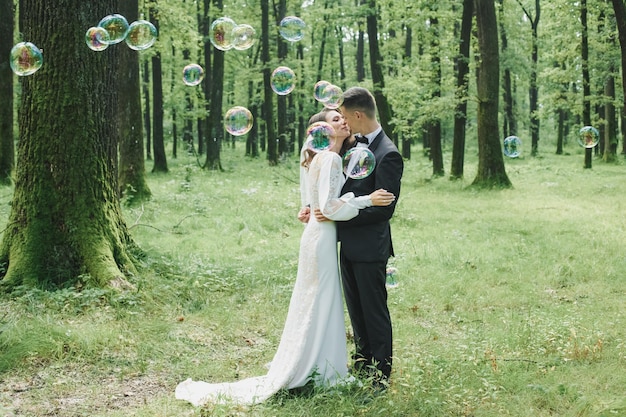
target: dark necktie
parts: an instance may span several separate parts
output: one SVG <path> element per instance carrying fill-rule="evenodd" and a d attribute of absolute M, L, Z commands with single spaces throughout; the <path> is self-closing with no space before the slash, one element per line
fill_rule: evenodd
<path fill-rule="evenodd" d="M 365 136 L 359 135 L 355 135 L 356 142 L 359 143 L 363 143 L 367 145 L 369 145 L 369 141 L 368 140 Z"/>

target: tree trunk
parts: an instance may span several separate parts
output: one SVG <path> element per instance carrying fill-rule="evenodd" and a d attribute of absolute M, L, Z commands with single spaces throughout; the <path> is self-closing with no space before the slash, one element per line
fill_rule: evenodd
<path fill-rule="evenodd" d="M 435 100 L 439 100 L 441 96 L 441 69 L 439 29 L 438 17 L 431 15 L 430 22 L 430 29 L 432 33 L 430 49 L 431 57 L 432 79 L 431 78 L 432 90 L 431 97 Z M 444 175 L 443 155 L 442 146 L 441 121 L 438 115 L 433 115 L 429 123 L 428 128 L 431 151 L 431 157 L 433 165 L 433 177 L 439 177 Z"/>
<path fill-rule="evenodd" d="M 287 143 L 288 131 L 288 117 L 287 96 L 283 95 L 277 95 L 277 124 L 278 154 L 282 157 L 288 153 Z M 284 61 L 287 56 L 287 45 L 284 39 L 280 35 L 277 38 L 277 54 L 279 65 L 284 65 Z M 281 20 L 285 17 L 287 7 L 286 0 L 278 0 L 278 7 L 277 14 L 275 17 L 277 27 Z"/>
<path fill-rule="evenodd" d="M 223 102 L 224 76 L 225 51 L 213 48 L 211 68 L 210 97 L 210 108 L 208 116 L 206 157 L 205 168 L 209 170 L 222 170 L 220 155 L 221 145 L 224 139 L 223 118 L 222 106 Z M 217 14 L 221 15 L 223 8 L 223 4 L 222 0 L 213 0 L 212 4 L 216 9 Z"/>
<path fill-rule="evenodd" d="M 621 54 L 621 69 L 622 79 L 623 97 L 626 97 L 626 2 L 623 0 L 612 0 L 614 12 L 616 18 Z M 621 109 L 622 113 L 621 117 L 622 145 L 623 146 L 622 153 L 626 154 L 626 104 L 624 104 Z"/>
<path fill-rule="evenodd" d="M 397 138 L 391 126 L 391 121 L 393 117 L 392 109 L 384 93 L 385 86 L 383 72 L 383 59 L 379 47 L 377 19 L 377 9 L 376 0 L 369 0 L 368 4 L 367 25 L 367 29 L 369 44 L 370 65 L 372 74 L 373 91 L 372 92 L 377 105 L 380 124 L 385 132 L 394 142 L 397 146 Z"/>
<path fill-rule="evenodd" d="M 154 163 L 152 172 L 168 172 L 168 168 L 165 151 L 164 140 L 164 114 L 162 76 L 161 54 L 158 51 L 152 58 L 152 81 L 153 103 L 153 143 Z M 159 29 L 158 11 L 156 7 L 156 0 L 150 10 L 150 20 L 157 29 Z"/>
<path fill-rule="evenodd" d="M 118 69 L 120 88 L 119 86 L 118 126 L 120 135 L 119 154 L 119 175 L 120 195 L 126 195 L 127 201 L 135 203 L 150 199 L 151 193 L 145 178 L 145 161 L 143 147 L 143 134 L 142 123 L 140 69 L 138 52 L 126 47 L 116 49 L 120 56 L 120 64 Z M 138 0 L 126 0 L 120 3 L 120 12 L 131 22 L 138 20 Z"/>
<path fill-rule="evenodd" d="M 119 75 L 114 71 L 116 54 L 111 51 L 95 52 L 86 47 L 84 41 L 85 28 L 93 26 L 93 16 L 104 16 L 117 6 L 113 0 L 94 2 L 78 0 L 58 0 L 52 8 L 47 0 L 21 1 L 19 14 L 20 24 L 25 39 L 29 39 L 46 52 L 44 65 L 37 73 L 22 80 L 22 98 L 19 115 L 19 139 L 15 189 L 9 220 L 3 238 L 0 261 L 7 268 L 1 284 L 5 287 L 24 285 L 47 288 L 64 287 L 78 281 L 97 286 L 126 286 L 125 273 L 135 271 L 132 253 L 134 245 L 122 216 L 118 198 L 118 179 L 115 171 L 116 133 L 109 115 L 116 114 L 117 96 L 111 89 Z M 57 42 L 63 34 L 64 42 Z"/>
<path fill-rule="evenodd" d="M 529 95 L 530 124 L 531 142 L 531 156 L 537 156 L 539 139 L 540 120 L 538 112 L 538 100 L 539 88 L 537 83 L 538 59 L 538 26 L 540 15 L 540 0 L 535 0 L 535 18 L 532 22 L 532 52 L 531 54 L 532 62 L 530 78 Z"/>
<path fill-rule="evenodd" d="M 511 71 L 508 64 L 504 67 L 503 76 L 503 110 L 503 125 L 502 137 L 505 138 L 512 135 L 517 135 L 517 124 L 514 111 L 514 97 L 513 92 Z M 503 56 L 505 55 L 508 47 L 508 39 L 506 33 L 504 21 L 504 0 L 499 0 L 500 4 L 499 10 L 500 16 L 499 24 L 500 29 L 501 49 Z"/>
<path fill-rule="evenodd" d="M 490 188 L 494 187 L 501 188 L 507 188 L 512 185 L 506 174 L 498 132 L 499 70 L 499 58 L 497 25 L 494 0 L 476 0 L 477 29 L 480 57 L 477 88 L 478 102 L 477 130 L 478 134 L 479 160 L 477 174 L 472 184 L 474 186 Z"/>
<path fill-rule="evenodd" d="M 607 77 L 604 92 L 606 103 L 604 106 L 604 113 L 606 122 L 606 126 L 604 134 L 604 147 L 603 160 L 606 162 L 612 162 L 616 159 L 617 151 L 617 126 L 616 113 L 614 104 L 615 98 L 615 81 L 614 76 L 611 74 Z"/>
<path fill-rule="evenodd" d="M 472 20 L 474 9 L 474 0 L 463 0 L 463 6 L 459 50 L 459 54 L 456 61 L 457 74 L 456 91 L 456 102 L 454 118 L 454 134 L 452 156 L 451 179 L 459 179 L 463 178 L 464 172 L 464 157 L 466 130 L 467 114 L 467 99 L 469 83 L 469 67 Z"/>
<path fill-rule="evenodd" d="M 4 41 L 0 41 L 0 104 L 0 145 L 0 184 L 10 185 L 15 158 L 14 153 L 14 137 L 13 126 L 14 122 L 13 105 L 13 75 L 9 63 L 10 52 L 13 45 L 14 19 L 14 4 L 13 0 L 0 0 L 0 38 Z"/>
<path fill-rule="evenodd" d="M 407 25 L 406 28 L 406 38 L 404 48 L 404 56 L 403 58 L 406 63 L 410 64 L 412 57 L 412 52 L 413 32 L 411 26 Z M 403 159 L 411 160 L 411 145 L 413 141 L 411 135 L 403 134 L 400 139 L 402 144 L 401 151 Z M 413 124 L 413 120 L 409 120 L 409 124 L 412 125 Z"/>
<path fill-rule="evenodd" d="M 589 66 L 588 28 L 587 21 L 587 0 L 581 0 L 580 6 L 582 31 L 581 36 L 581 55 L 582 59 L 581 64 L 582 69 L 583 99 L 583 126 L 591 126 L 591 92 Z M 588 169 L 592 168 L 592 158 L 593 152 L 592 148 L 585 148 L 585 155 L 584 168 Z"/>
<path fill-rule="evenodd" d="M 151 111 L 150 79 L 150 64 L 148 60 L 145 60 L 143 67 L 143 85 L 142 87 L 144 99 L 144 124 L 146 135 L 146 159 L 151 160 L 152 158 L 152 134 Z"/>
<path fill-rule="evenodd" d="M 262 24 L 262 56 L 263 70 L 264 92 L 263 115 L 266 121 L 267 157 L 269 165 L 273 166 L 278 165 L 278 156 L 276 142 L 276 136 L 274 123 L 273 92 L 270 83 L 271 77 L 269 45 L 269 4 L 268 0 L 261 0 Z"/>

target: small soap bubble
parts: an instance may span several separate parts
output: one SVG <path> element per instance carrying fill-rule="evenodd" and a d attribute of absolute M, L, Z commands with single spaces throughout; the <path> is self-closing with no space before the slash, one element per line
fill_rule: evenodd
<path fill-rule="evenodd" d="M 233 20 L 227 17 L 221 17 L 212 22 L 210 30 L 210 41 L 216 49 L 226 51 L 233 48 L 233 31 L 237 25 Z"/>
<path fill-rule="evenodd" d="M 245 50 L 250 48 L 254 43 L 256 35 L 255 29 L 251 26 L 247 24 L 239 24 L 241 25 L 236 25 L 232 32 L 232 42 L 234 49 L 239 50 Z"/>
<path fill-rule="evenodd" d="M 200 65 L 196 64 L 189 64 L 183 68 L 183 81 L 185 85 L 191 86 L 195 86 L 201 83 L 204 77 L 204 70 Z"/>
<path fill-rule="evenodd" d="M 323 99 L 321 102 L 328 108 L 332 109 L 336 109 L 340 107 L 343 102 L 343 90 L 339 87 L 333 84 L 330 84 L 324 88 L 322 94 Z"/>
<path fill-rule="evenodd" d="M 253 117 L 251 112 L 247 108 L 240 106 L 235 106 L 227 111 L 224 118 L 224 126 L 227 131 L 234 136 L 240 136 L 249 132 L 253 124 Z"/>
<path fill-rule="evenodd" d="M 397 268 L 393 267 L 387 267 L 386 272 L 386 287 L 389 288 L 394 288 L 398 286 L 399 285 L 397 279 Z"/>
<path fill-rule="evenodd" d="M 282 37 L 286 40 L 290 42 L 296 42 L 301 40 L 304 36 L 304 30 L 306 26 L 304 21 L 298 17 L 294 16 L 287 16 L 280 21 L 279 28 L 279 32 Z"/>
<path fill-rule="evenodd" d="M 334 128 L 329 123 L 320 121 L 312 124 L 307 128 L 306 135 L 306 144 L 309 149 L 315 152 L 323 151 L 329 149 L 332 145 L 334 141 L 334 137 L 336 133 Z"/>
<path fill-rule="evenodd" d="M 591 126 L 585 126 L 580 129 L 578 141 L 579 145 L 585 148 L 593 148 L 598 144 L 599 140 L 599 131 L 595 128 Z"/>
<path fill-rule="evenodd" d="M 130 49 L 137 50 L 145 50 L 152 46 L 155 42 L 158 35 L 156 27 L 151 22 L 144 20 L 139 20 L 130 24 L 127 36 L 125 40 Z"/>
<path fill-rule="evenodd" d="M 327 99 L 324 95 L 325 88 L 331 84 L 330 82 L 323 80 L 317 82 L 314 86 L 314 98 L 319 102 L 323 102 Z"/>
<path fill-rule="evenodd" d="M 126 18 L 119 14 L 113 14 L 105 17 L 99 22 L 98 26 L 104 28 L 108 32 L 109 36 L 109 44 L 116 44 L 122 42 L 126 37 L 128 33 L 129 29 L 129 25 Z"/>
<path fill-rule="evenodd" d="M 503 148 L 504 155 L 510 158 L 516 158 L 520 156 L 521 152 L 521 145 L 522 147 L 521 140 L 516 136 L 509 136 L 504 139 L 504 150 Z"/>
<path fill-rule="evenodd" d="M 91 49 L 95 51 L 102 51 L 106 49 L 109 45 L 109 34 L 104 28 L 100 27 L 91 27 L 86 31 L 85 39 L 87 46 Z"/>
<path fill-rule="evenodd" d="M 371 150 L 363 146 L 358 146 L 348 150 L 343 158 L 343 166 L 345 175 L 348 177 L 356 180 L 365 178 L 373 172 L 375 165 L 375 157 Z"/>
<path fill-rule="evenodd" d="M 43 63 L 43 55 L 41 50 L 37 46 L 30 42 L 21 42 L 13 46 L 10 53 L 10 66 L 14 73 L 19 76 L 28 76 L 40 69 Z"/>
<path fill-rule="evenodd" d="M 295 83 L 296 79 L 295 74 L 291 69 L 285 66 L 278 66 L 273 72 L 271 76 L 271 87 L 276 94 L 281 95 L 286 95 L 293 91 L 295 87 Z"/>

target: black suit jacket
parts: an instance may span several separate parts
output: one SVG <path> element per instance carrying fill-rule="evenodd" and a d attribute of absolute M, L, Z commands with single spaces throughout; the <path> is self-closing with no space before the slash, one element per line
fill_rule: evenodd
<path fill-rule="evenodd" d="M 380 188 L 385 189 L 396 196 L 394 203 L 386 207 L 371 207 L 360 210 L 358 216 L 348 221 L 337 222 L 338 238 L 341 243 L 341 249 L 343 253 L 349 260 L 359 262 L 374 262 L 387 261 L 389 257 L 394 255 L 389 221 L 393 214 L 400 195 L 401 178 L 403 173 L 403 159 L 397 148 L 382 130 L 369 146 L 375 157 L 375 169 L 367 178 L 357 180 L 348 178 L 342 189 L 342 194 L 352 192 L 357 196 L 367 195 Z"/>

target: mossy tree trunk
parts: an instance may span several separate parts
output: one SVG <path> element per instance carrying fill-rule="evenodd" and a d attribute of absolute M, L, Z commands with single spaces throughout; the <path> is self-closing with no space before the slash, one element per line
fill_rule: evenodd
<path fill-rule="evenodd" d="M 13 45 L 14 17 L 14 4 L 13 0 L 0 0 L 0 37 L 0 77 L 0 180 L 0 184 L 10 185 L 12 172 L 15 158 L 14 153 L 14 138 L 13 125 L 14 121 L 13 112 L 13 80 L 12 71 L 9 64 L 10 51 Z"/>
<path fill-rule="evenodd" d="M 19 138 L 15 190 L 8 224 L 4 233 L 0 256 L 0 261 L 6 269 L 1 283 L 4 288 L 22 285 L 52 288 L 70 285 L 79 279 L 98 286 L 125 284 L 125 274 L 134 272 L 132 249 L 134 245 L 122 216 L 117 196 L 118 186 L 114 157 L 117 148 L 115 126 L 109 117 L 116 114 L 117 96 L 115 89 L 115 48 L 123 48 L 125 44 L 114 45 L 102 52 L 94 52 L 85 45 L 83 33 L 116 7 L 115 0 L 92 2 L 77 0 L 32 0 L 20 3 L 19 20 L 24 38 L 39 46 L 45 53 L 43 67 L 33 75 L 22 78 L 22 97 L 19 114 Z"/>
<path fill-rule="evenodd" d="M 497 25 L 494 0 L 476 0 L 477 29 L 480 57 L 477 86 L 478 106 L 477 126 L 479 153 L 479 161 L 477 174 L 472 184 L 473 186 L 489 188 L 504 188 L 512 186 L 506 174 L 498 132 L 499 76 L 499 58 Z"/>

